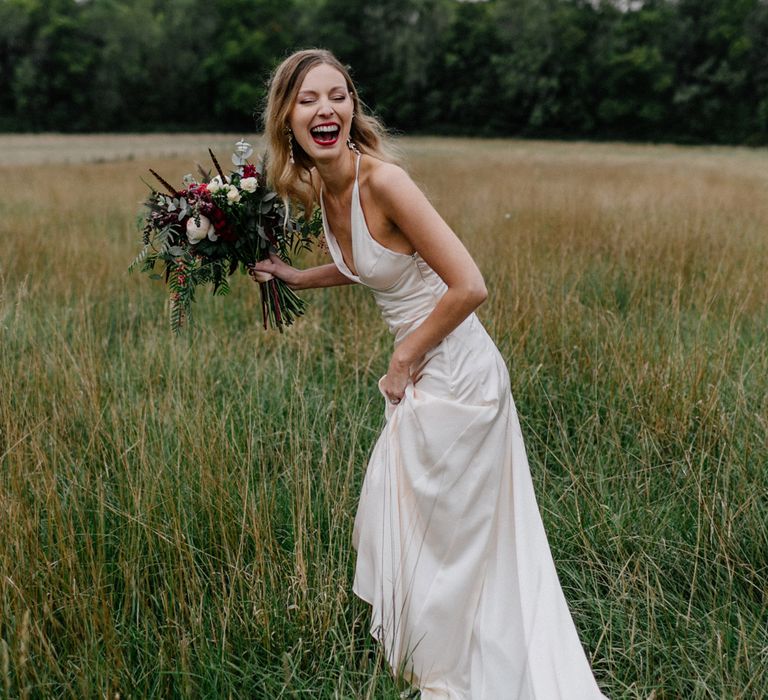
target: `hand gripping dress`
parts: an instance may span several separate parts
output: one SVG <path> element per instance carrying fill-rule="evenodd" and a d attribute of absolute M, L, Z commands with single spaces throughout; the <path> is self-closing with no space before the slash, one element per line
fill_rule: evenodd
<path fill-rule="evenodd" d="M 353 544 L 358 552 L 353 591 L 372 606 L 372 634 L 380 643 L 393 670 L 421 690 L 421 700 L 605 700 L 595 681 L 561 589 L 538 508 L 505 362 L 475 314 L 471 315 L 421 360 L 415 382 L 408 383 L 402 402 L 385 406 L 386 425 L 374 447 L 367 468 L 353 530 Z M 360 201 L 358 155 L 351 210 L 352 254 L 357 276 L 350 270 L 328 225 L 320 192 L 326 238 L 333 260 L 343 275 L 370 288 L 397 345 L 428 316 L 448 287 L 420 256 L 397 253 L 378 243 L 368 231 Z"/>

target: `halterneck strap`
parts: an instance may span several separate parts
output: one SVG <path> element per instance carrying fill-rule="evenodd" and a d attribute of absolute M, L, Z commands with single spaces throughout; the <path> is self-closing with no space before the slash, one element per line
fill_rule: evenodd
<path fill-rule="evenodd" d="M 357 182 L 359 174 L 360 162 L 362 153 L 358 153 L 357 156 L 356 163 L 356 167 L 355 182 Z"/>

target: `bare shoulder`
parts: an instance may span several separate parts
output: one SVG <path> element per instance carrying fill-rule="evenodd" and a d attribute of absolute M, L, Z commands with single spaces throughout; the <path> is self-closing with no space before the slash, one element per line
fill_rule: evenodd
<path fill-rule="evenodd" d="M 378 198 L 387 199 L 400 193 L 405 189 L 416 187 L 410 176 L 400 165 L 380 160 L 374 157 L 366 158 L 367 184 L 373 194 Z"/>

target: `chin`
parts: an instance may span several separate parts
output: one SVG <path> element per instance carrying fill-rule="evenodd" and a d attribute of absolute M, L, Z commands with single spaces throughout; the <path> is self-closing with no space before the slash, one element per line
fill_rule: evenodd
<path fill-rule="evenodd" d="M 309 154 L 312 160 L 319 161 L 333 160 L 339 157 L 345 151 L 345 144 L 337 144 L 331 147 L 317 148 L 313 148 Z"/>

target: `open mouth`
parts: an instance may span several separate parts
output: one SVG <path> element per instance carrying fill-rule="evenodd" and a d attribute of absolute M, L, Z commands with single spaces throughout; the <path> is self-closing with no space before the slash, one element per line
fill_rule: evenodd
<path fill-rule="evenodd" d="M 335 144 L 339 137 L 340 131 L 340 127 L 335 124 L 327 124 L 323 125 L 319 125 L 309 130 L 313 139 L 318 145 L 326 146 Z"/>

